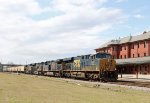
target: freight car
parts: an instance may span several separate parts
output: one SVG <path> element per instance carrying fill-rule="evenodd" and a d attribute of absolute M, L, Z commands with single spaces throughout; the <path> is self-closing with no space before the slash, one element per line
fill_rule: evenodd
<path fill-rule="evenodd" d="M 20 73 L 24 73 L 25 69 L 25 67 L 23 66 L 13 66 L 12 67 L 8 67 L 2 71 L 5 72 L 9 72 Z"/>
<path fill-rule="evenodd" d="M 89 79 L 105 81 L 115 81 L 118 79 L 118 75 L 116 71 L 116 63 L 114 59 L 111 59 L 111 55 L 107 53 L 96 53 L 98 54 L 89 55 L 91 54 L 85 55 L 83 55 L 75 57 L 61 59 L 39 63 L 38 64 L 38 66 L 36 66 L 37 64 L 34 64 L 26 65 L 25 73 L 29 73 L 34 74 L 38 73 L 38 75 L 45 75 L 61 77 L 70 78 L 80 78 Z"/>

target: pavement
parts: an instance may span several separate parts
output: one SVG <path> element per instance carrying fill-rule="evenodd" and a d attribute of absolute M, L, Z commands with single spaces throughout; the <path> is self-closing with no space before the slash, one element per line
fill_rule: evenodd
<path fill-rule="evenodd" d="M 150 75 L 142 75 L 138 74 L 138 78 L 136 74 L 123 74 L 121 79 L 121 77 L 120 73 L 118 76 L 118 80 L 131 81 L 135 81 L 146 82 L 150 82 Z"/>

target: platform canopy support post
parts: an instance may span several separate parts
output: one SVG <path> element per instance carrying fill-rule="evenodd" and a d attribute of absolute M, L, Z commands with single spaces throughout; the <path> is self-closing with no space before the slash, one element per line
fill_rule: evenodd
<path fill-rule="evenodd" d="M 136 67 L 137 67 L 136 71 L 137 69 L 136 75 L 137 80 L 138 79 L 138 75 L 139 69 L 138 71 L 138 65 L 133 65 Z"/>
<path fill-rule="evenodd" d="M 121 79 L 122 77 L 122 73 L 123 67 L 121 67 Z"/>

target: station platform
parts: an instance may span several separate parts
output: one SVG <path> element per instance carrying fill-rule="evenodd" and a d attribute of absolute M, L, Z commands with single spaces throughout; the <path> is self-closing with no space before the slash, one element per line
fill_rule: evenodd
<path fill-rule="evenodd" d="M 118 75 L 118 80 L 129 81 L 135 81 L 146 82 L 150 82 L 150 75 L 144 75 L 138 74 L 138 76 L 135 74 L 122 74 L 122 78 L 121 79 L 121 74 Z"/>

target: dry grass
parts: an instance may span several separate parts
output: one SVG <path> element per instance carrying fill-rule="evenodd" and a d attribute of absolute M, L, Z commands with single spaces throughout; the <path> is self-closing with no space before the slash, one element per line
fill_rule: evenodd
<path fill-rule="evenodd" d="M 71 82 L 67 82 L 63 80 L 58 78 L 40 77 L 28 75 L 22 75 L 12 74 L 0 73 L 0 103 L 150 103 L 150 93 L 146 92 L 130 90 L 128 89 L 117 87 L 99 87 L 89 84 L 85 84 L 75 85 L 77 84 Z"/>

